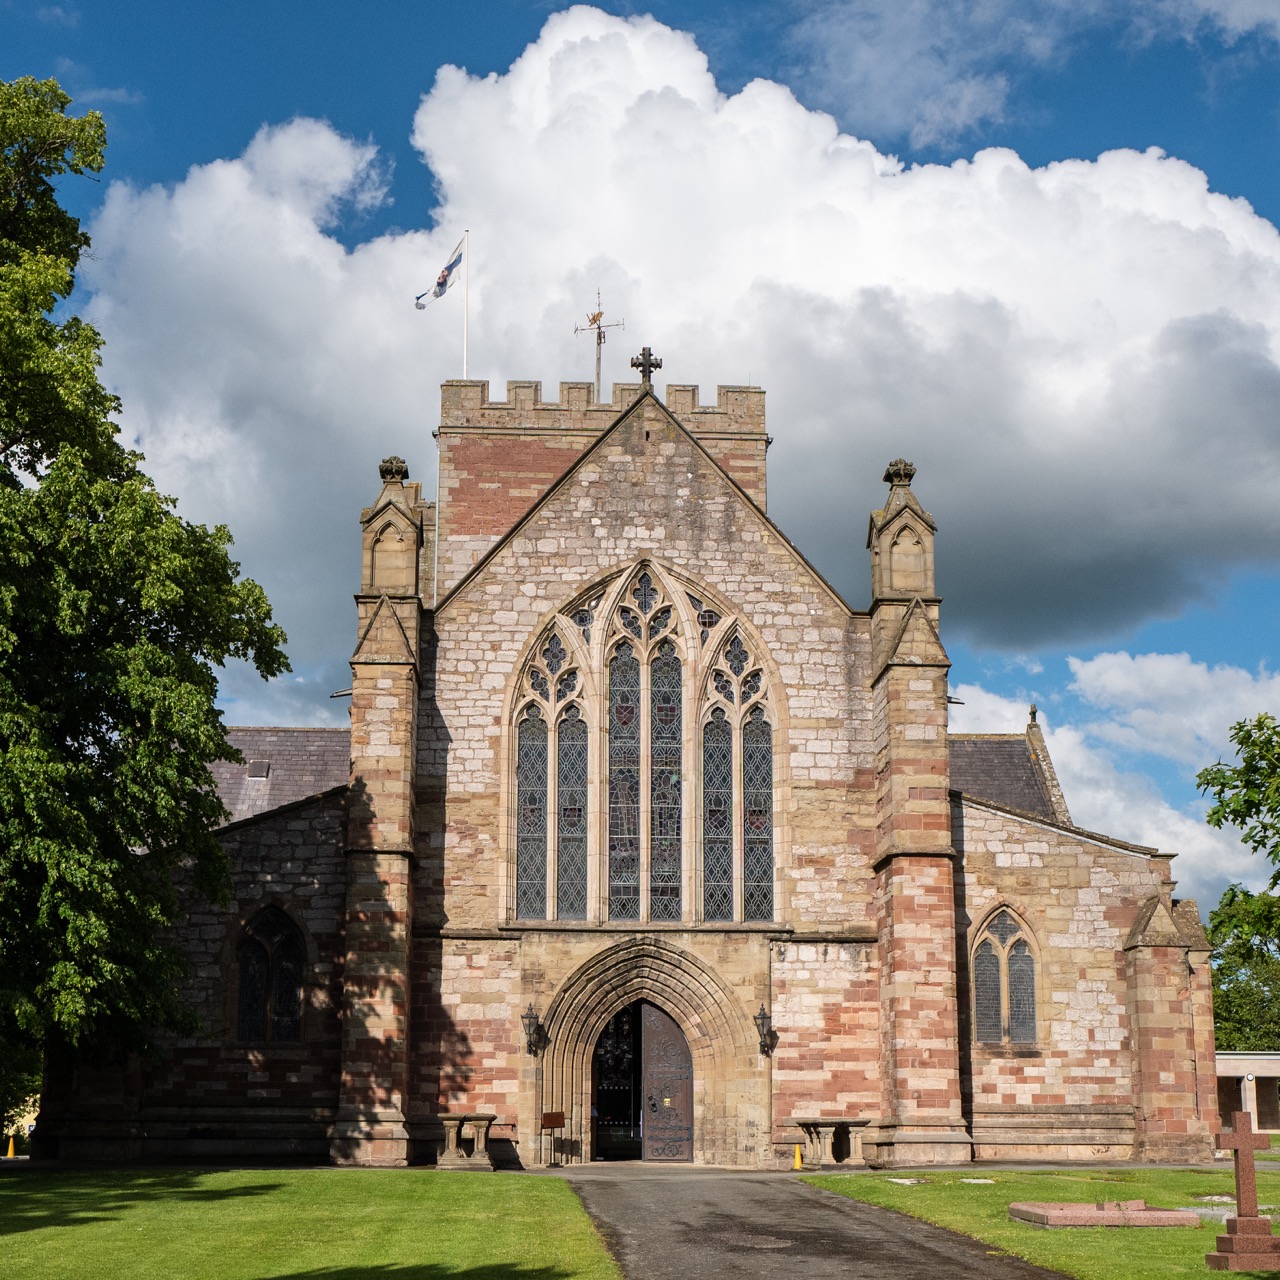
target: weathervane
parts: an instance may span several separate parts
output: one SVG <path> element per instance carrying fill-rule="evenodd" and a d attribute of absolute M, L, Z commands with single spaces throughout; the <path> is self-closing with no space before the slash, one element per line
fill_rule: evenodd
<path fill-rule="evenodd" d="M 606 340 L 606 330 L 613 328 L 625 328 L 625 320 L 606 325 L 602 322 L 603 312 L 600 301 L 599 289 L 597 295 L 597 309 L 589 314 L 585 325 L 576 325 L 574 330 L 575 336 L 584 332 L 595 331 L 595 399 L 598 404 L 601 399 L 601 349 Z"/>

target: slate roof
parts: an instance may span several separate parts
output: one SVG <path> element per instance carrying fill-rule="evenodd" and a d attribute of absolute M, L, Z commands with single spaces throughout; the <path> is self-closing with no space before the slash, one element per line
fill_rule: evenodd
<path fill-rule="evenodd" d="M 1026 737 L 1022 735 L 970 735 L 952 734 L 948 740 L 951 789 L 970 796 L 1051 821 L 1057 821 L 1051 799 Z"/>
<path fill-rule="evenodd" d="M 234 823 L 348 783 L 350 766 L 350 734 L 348 728 L 230 727 L 227 738 L 245 757 L 244 765 L 218 761 L 211 768 L 220 796 Z"/>

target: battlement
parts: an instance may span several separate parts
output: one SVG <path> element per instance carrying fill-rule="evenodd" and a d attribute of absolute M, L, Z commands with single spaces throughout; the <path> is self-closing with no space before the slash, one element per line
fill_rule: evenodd
<path fill-rule="evenodd" d="M 488 431 L 545 431 L 599 433 L 635 401 L 641 392 L 641 383 L 613 383 L 610 402 L 596 402 L 591 382 L 560 382 L 558 401 L 543 401 L 541 381 L 508 380 L 505 400 L 491 400 L 488 380 L 451 380 L 443 383 L 440 420 L 442 429 L 482 429 Z M 765 391 L 759 387 L 718 385 L 715 405 L 701 405 L 697 385 L 669 384 L 660 400 L 696 436 L 745 435 L 765 437 Z"/>
<path fill-rule="evenodd" d="M 507 381 L 505 400 L 491 400 L 487 380 L 453 380 L 443 383 L 438 438 L 440 455 L 437 539 L 438 587 L 445 594 L 642 394 L 641 383 L 613 383 L 610 403 L 596 402 L 593 382 L 561 382 L 558 401 L 544 401 L 540 381 Z M 761 508 L 765 503 L 765 392 L 758 387 L 718 386 L 715 406 L 700 404 L 698 386 L 676 384 L 665 387 L 667 409 Z"/>

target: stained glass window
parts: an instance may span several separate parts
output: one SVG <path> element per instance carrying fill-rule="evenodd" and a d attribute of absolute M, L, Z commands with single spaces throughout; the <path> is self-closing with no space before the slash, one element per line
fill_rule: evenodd
<path fill-rule="evenodd" d="M 731 703 L 735 703 L 735 696 L 732 683 L 723 672 L 716 671 L 713 676 L 714 684 L 717 691 L 724 699 Z"/>
<path fill-rule="evenodd" d="M 250 936 L 239 949 L 238 1036 L 242 1041 L 261 1041 L 266 1039 L 269 956 L 266 946 Z"/>
<path fill-rule="evenodd" d="M 1037 1026 L 1034 955 L 1019 923 L 1009 911 L 1000 910 L 987 925 L 974 958 L 975 1035 L 981 1043 L 1021 1045 L 1034 1044 L 1037 1038 Z"/>
<path fill-rule="evenodd" d="M 303 974 L 305 966 L 305 953 L 301 939 L 294 933 L 282 940 L 275 952 L 274 961 L 271 1019 L 271 1040 L 276 1041 L 296 1041 L 301 1039 L 301 1001 Z"/>
<path fill-rule="evenodd" d="M 656 920 L 677 920 L 681 919 L 682 813 L 682 666 L 673 644 L 669 641 L 662 643 L 650 666 L 650 751 L 651 781 L 650 810 L 650 918 Z"/>
<path fill-rule="evenodd" d="M 587 913 L 587 871 L 588 737 L 587 725 L 582 720 L 577 705 L 567 708 L 557 730 L 557 806 L 557 917 L 566 920 L 585 920 Z"/>
<path fill-rule="evenodd" d="M 738 636 L 734 636 L 725 652 L 725 657 L 730 669 L 735 676 L 740 676 L 750 659 L 747 651 Z"/>
<path fill-rule="evenodd" d="M 773 916 L 773 876 L 774 872 L 773 831 L 772 729 L 758 705 L 749 715 L 743 727 L 744 892 L 744 919 L 753 921 L 770 920 Z"/>
<path fill-rule="evenodd" d="M 994 918 L 987 927 L 988 932 L 992 933 L 999 941 L 1002 946 L 1006 946 L 1011 938 L 1019 932 L 1019 927 L 1007 911 L 1000 911 Z"/>
<path fill-rule="evenodd" d="M 975 1020 L 975 1034 L 978 1041 L 1000 1043 L 1003 1038 L 1002 988 L 1000 959 L 992 942 L 985 938 L 980 944 L 975 955 L 973 973 Z"/>
<path fill-rule="evenodd" d="M 237 1035 L 243 1041 L 297 1042 L 303 1038 L 302 1017 L 302 998 L 306 966 L 305 944 L 297 928 L 283 911 L 269 907 L 249 925 L 238 953 Z"/>
<path fill-rule="evenodd" d="M 1035 982 L 1035 962 L 1027 942 L 1020 938 L 1011 946 L 1007 960 L 1009 996 L 1009 1039 L 1014 1044 L 1034 1043 L 1036 1039 Z"/>
<path fill-rule="evenodd" d="M 643 613 L 648 614 L 653 608 L 659 597 L 658 591 L 654 588 L 651 576 L 647 572 L 641 574 L 632 592 L 633 596 Z"/>
<path fill-rule="evenodd" d="M 625 642 L 617 647 L 609 669 L 609 761 L 608 890 L 609 918 L 616 920 L 638 920 L 640 911 L 640 798 L 641 750 L 640 664 L 629 644 Z"/>
<path fill-rule="evenodd" d="M 558 674 L 566 659 L 567 655 L 562 642 L 554 632 L 550 638 L 547 645 L 542 650 L 542 656 L 547 665 L 547 669 L 552 676 Z"/>
<path fill-rule="evenodd" d="M 559 679 L 556 686 L 556 699 L 558 703 L 577 690 L 578 674 L 576 670 L 571 670 L 564 673 Z"/>
<path fill-rule="evenodd" d="M 517 741 L 516 916 L 521 919 L 543 919 L 546 915 L 548 749 L 547 725 L 536 706 L 531 706 L 519 724 Z"/>
<path fill-rule="evenodd" d="M 666 606 L 653 615 L 649 622 L 648 635 L 650 639 L 657 638 L 669 625 L 672 618 L 672 610 L 670 606 Z"/>
<path fill-rule="evenodd" d="M 732 731 L 722 708 L 715 708 L 703 731 L 703 917 L 708 921 L 728 921 L 733 919 L 733 770 Z"/>

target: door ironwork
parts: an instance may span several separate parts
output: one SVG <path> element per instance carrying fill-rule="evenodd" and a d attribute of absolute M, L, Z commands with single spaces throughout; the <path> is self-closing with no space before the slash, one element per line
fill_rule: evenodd
<path fill-rule="evenodd" d="M 658 1007 L 644 1001 L 642 1008 L 642 1039 L 643 1159 L 654 1161 L 692 1161 L 693 1133 L 692 1062 L 688 1044 L 677 1023 Z"/>

